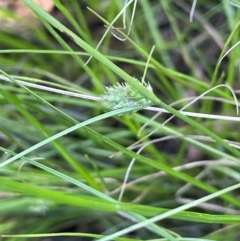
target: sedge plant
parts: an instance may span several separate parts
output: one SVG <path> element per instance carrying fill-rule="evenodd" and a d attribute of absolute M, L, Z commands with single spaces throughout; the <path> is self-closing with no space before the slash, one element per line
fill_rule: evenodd
<path fill-rule="evenodd" d="M 193 6 L 183 1 L 173 2 L 151 1 L 106 1 L 106 6 L 98 1 L 85 1 L 89 8 L 83 8 L 74 0 L 64 4 L 57 0 L 53 2 L 67 21 L 63 24 L 29 0 L 22 0 L 38 17 L 44 27 L 32 30 L 32 42 L 25 36 L 21 37 L 2 30 L 0 57 L 1 61 L 1 139 L 0 188 L 1 195 L 0 220 L 1 238 L 29 240 L 53 236 L 63 236 L 67 239 L 85 237 L 103 240 L 141 240 L 145 239 L 172 240 L 231 240 L 238 235 L 239 211 L 239 202 L 236 190 L 239 186 L 239 168 L 238 105 L 237 84 L 233 80 L 239 70 L 232 64 L 238 60 L 233 48 L 228 63 L 219 62 L 229 44 L 237 41 L 238 9 L 227 0 L 215 6 L 211 2 L 203 15 L 204 22 L 196 22 L 193 16 L 199 16 L 200 7 L 207 8 L 201 1 L 193 1 Z M 226 43 L 221 50 L 215 49 L 213 61 L 209 63 L 208 53 L 197 40 L 211 41 L 203 32 L 210 31 L 213 41 L 221 39 Z M 213 29 L 211 17 L 220 13 L 228 17 L 228 23 L 222 23 L 222 28 L 229 30 L 229 38 L 218 29 Z M 100 42 L 93 38 L 91 20 L 101 21 L 103 34 L 99 36 Z M 170 32 L 161 32 L 157 16 L 161 13 L 175 38 L 165 39 Z M 119 51 L 114 52 L 111 44 L 117 40 L 120 48 L 125 50 L 124 55 Z M 179 57 L 187 68 L 187 75 L 179 66 Z M 189 41 L 192 31 L 197 31 L 198 36 Z M 184 32 L 177 22 L 183 20 Z M 149 55 L 149 48 L 156 46 L 154 52 Z M 123 16 L 123 30 L 118 24 Z M 228 71 L 220 73 L 222 64 Z M 34 37 L 42 44 L 40 50 Z M 194 95 L 186 95 L 190 90 Z M 149 31 L 143 31 L 143 26 Z M 153 111 L 158 113 L 155 117 Z"/>

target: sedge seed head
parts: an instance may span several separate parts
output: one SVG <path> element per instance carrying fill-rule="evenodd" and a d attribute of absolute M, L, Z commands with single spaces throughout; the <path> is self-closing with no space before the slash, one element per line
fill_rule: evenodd
<path fill-rule="evenodd" d="M 113 110 L 125 107 L 127 107 L 131 106 L 136 108 L 136 111 L 143 109 L 151 105 L 152 103 L 149 99 L 144 96 L 131 86 L 127 83 L 119 83 L 115 86 L 112 86 L 106 87 L 106 91 L 103 97 L 103 98 L 106 102 L 108 108 Z M 151 83 L 139 82 L 150 91 L 152 92 L 152 88 L 150 84 Z"/>

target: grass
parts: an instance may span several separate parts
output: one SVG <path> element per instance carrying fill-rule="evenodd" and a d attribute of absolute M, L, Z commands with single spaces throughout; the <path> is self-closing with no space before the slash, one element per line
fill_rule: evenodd
<path fill-rule="evenodd" d="M 216 4 L 198 0 L 193 15 L 193 22 L 189 21 L 192 3 L 188 1 L 125 1 L 93 1 L 85 1 L 82 7 L 74 0 L 67 1 L 64 6 L 59 0 L 54 0 L 55 5 L 62 16 L 61 21 L 47 13 L 30 0 L 21 0 L 36 13 L 41 22 L 39 26 L 20 34 L 15 30 L 1 30 L 0 71 L 1 134 L 0 193 L 0 234 L 2 240 L 43 240 L 47 238 L 62 236 L 66 240 L 78 240 L 84 237 L 101 240 L 157 240 L 183 241 L 238 240 L 240 219 L 239 212 L 240 204 L 238 195 L 239 181 L 239 145 L 238 90 L 238 47 L 234 48 L 222 59 L 225 53 L 238 42 L 239 16 L 238 3 L 234 1 L 223 1 Z M 111 100 L 114 96 L 122 100 L 120 107 L 110 111 Z M 126 17 L 126 29 L 119 28 L 124 13 Z M 113 91 L 108 104 L 105 97 L 107 91 Z M 158 116 L 153 117 L 156 113 L 147 103 L 151 102 L 157 109 Z M 127 86 L 123 91 L 118 83 L 123 83 Z M 137 101 L 142 101 L 139 108 Z M 155 50 L 150 54 L 153 45 Z M 142 75 L 146 84 L 141 81 Z M 115 86 L 115 90 L 108 86 Z"/>

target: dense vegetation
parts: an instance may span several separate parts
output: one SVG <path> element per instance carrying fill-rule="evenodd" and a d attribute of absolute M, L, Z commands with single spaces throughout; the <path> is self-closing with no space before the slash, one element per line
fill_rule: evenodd
<path fill-rule="evenodd" d="M 238 1 L 190 1 L 138 0 L 122 1 L 118 0 L 64 1 L 54 0 L 55 8 L 48 14 L 30 0 L 21 1 L 36 14 L 39 22 L 34 18 L 23 18 L 6 9 L 1 10 L 2 16 L 15 21 L 0 29 L 0 103 L 1 107 L 0 122 L 0 148 L 1 152 L 0 175 L 0 230 L 1 240 L 67 240 L 97 239 L 104 240 L 134 240 L 207 241 L 214 240 L 233 241 L 239 239 L 240 210 L 239 192 L 240 134 L 238 111 L 239 87 L 239 46 L 229 49 L 239 42 L 239 24 L 240 14 Z"/>

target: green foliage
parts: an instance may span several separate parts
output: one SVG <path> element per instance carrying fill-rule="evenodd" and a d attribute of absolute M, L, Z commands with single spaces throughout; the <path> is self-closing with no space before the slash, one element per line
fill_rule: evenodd
<path fill-rule="evenodd" d="M 239 47 L 234 48 L 221 60 L 225 53 L 239 41 L 239 19 L 240 13 L 238 1 L 226 0 L 217 3 L 204 0 L 198 0 L 191 23 L 189 17 L 193 1 L 162 1 L 158 0 L 100 1 L 53 0 L 56 9 L 49 15 L 31 0 L 22 0 L 36 15 L 40 22 L 34 27 L 30 26 L 34 21 L 22 19 L 25 30 L 6 28 L 0 29 L 0 79 L 1 83 L 0 94 L 0 148 L 1 152 L 0 175 L 0 240 L 40 240 L 54 236 L 64 236 L 64 240 L 77 240 L 84 237 L 95 239 L 129 241 L 137 240 L 204 241 L 236 240 L 239 234 L 239 199 L 237 190 L 239 181 L 239 118 L 230 118 L 236 115 L 236 106 L 231 93 L 224 88 L 217 88 L 188 106 L 187 110 L 194 114 L 190 118 L 181 112 L 189 102 L 215 86 L 225 84 L 234 90 L 238 101 Z M 166 115 L 160 113 L 152 119 L 153 105 L 171 113 Z M 19 19 L 15 14 L 2 10 L 6 18 Z M 204 119 L 200 113 L 218 115 L 211 119 Z M 153 44 L 155 48 L 153 54 L 149 54 Z M 59 95 L 59 90 L 68 95 Z M 228 115 L 227 121 L 220 118 Z M 122 16 L 126 16 L 126 21 L 122 22 Z"/>

